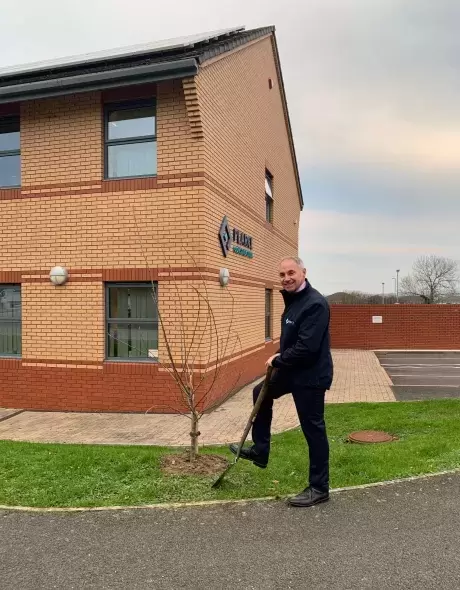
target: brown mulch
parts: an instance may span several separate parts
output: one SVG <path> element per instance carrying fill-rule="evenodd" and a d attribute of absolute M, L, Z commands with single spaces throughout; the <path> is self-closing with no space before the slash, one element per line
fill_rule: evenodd
<path fill-rule="evenodd" d="M 189 452 L 185 452 L 180 454 L 167 454 L 161 458 L 161 467 L 162 471 L 168 474 L 179 475 L 213 475 L 222 472 L 228 465 L 228 460 L 221 456 L 209 454 L 198 454 L 194 462 L 190 463 Z"/>

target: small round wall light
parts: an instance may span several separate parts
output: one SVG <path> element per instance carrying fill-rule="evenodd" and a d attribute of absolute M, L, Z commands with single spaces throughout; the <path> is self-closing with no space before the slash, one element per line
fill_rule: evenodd
<path fill-rule="evenodd" d="M 63 285 L 67 282 L 68 278 L 68 273 L 67 269 L 61 266 L 56 266 L 51 269 L 49 277 L 51 282 L 52 283 L 57 286 Z"/>
<path fill-rule="evenodd" d="M 230 279 L 230 274 L 228 269 L 224 268 L 221 268 L 219 274 L 219 279 L 220 285 L 225 288 L 228 284 Z"/>

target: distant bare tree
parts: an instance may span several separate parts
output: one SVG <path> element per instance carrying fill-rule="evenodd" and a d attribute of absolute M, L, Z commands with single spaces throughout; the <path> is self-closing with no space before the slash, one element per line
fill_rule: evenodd
<path fill-rule="evenodd" d="M 372 294 L 374 295 L 367 295 L 365 303 L 368 304 L 374 305 L 378 305 L 382 304 L 382 295 Z M 387 302 L 387 298 L 385 298 L 386 303 Z"/>
<path fill-rule="evenodd" d="M 343 294 L 343 298 L 342 302 L 345 304 L 361 304 L 366 303 L 366 297 L 367 297 L 365 293 L 358 291 L 345 291 Z"/>
<path fill-rule="evenodd" d="M 328 297 L 329 301 L 333 304 L 354 305 L 369 305 L 382 304 L 382 295 L 370 294 L 355 290 L 356 291 L 346 291 L 334 294 Z M 385 296 L 385 303 L 390 304 L 395 303 L 396 297 L 390 294 Z"/>
<path fill-rule="evenodd" d="M 413 266 L 412 273 L 401 280 L 401 293 L 412 296 L 418 296 L 427 304 L 432 304 L 441 302 L 447 296 L 458 294 L 458 289 L 460 278 L 460 274 L 459 265 L 457 261 L 447 258 L 434 255 L 424 256 L 417 259 Z"/>
<path fill-rule="evenodd" d="M 345 291 L 334 294 L 328 297 L 331 303 L 348 305 L 361 304 L 366 303 L 366 294 L 356 290 L 354 291 Z"/>

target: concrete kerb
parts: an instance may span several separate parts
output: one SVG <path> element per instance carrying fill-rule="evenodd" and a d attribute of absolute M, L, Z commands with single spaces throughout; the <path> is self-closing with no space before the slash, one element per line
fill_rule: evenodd
<path fill-rule="evenodd" d="M 36 507 L 20 506 L 0 505 L 0 510 L 7 511 L 42 513 L 65 513 L 88 512 L 117 511 L 141 510 L 152 509 L 156 510 L 160 509 L 167 510 L 191 507 L 202 507 L 226 505 L 242 505 L 255 502 L 264 502 L 286 500 L 291 495 L 284 495 L 282 496 L 269 496 L 256 498 L 202 501 L 134 505 L 118 506 L 82 507 Z M 460 467 L 454 469 L 431 473 L 383 481 L 331 489 L 332 494 L 364 489 L 387 486 L 446 475 L 451 475 L 460 473 Z"/>

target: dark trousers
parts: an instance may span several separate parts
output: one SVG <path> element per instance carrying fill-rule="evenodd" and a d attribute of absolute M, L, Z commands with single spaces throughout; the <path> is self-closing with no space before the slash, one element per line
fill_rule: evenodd
<path fill-rule="evenodd" d="M 296 407 L 301 427 L 309 448 L 309 485 L 320 491 L 329 491 L 329 447 L 324 419 L 325 389 L 316 389 L 293 385 L 283 379 L 278 378 L 271 381 L 265 398 L 257 415 L 252 428 L 252 437 L 255 451 L 259 454 L 268 458 L 270 450 L 271 426 L 274 400 L 288 393 L 292 393 Z M 262 388 L 262 381 L 253 389 L 253 398 L 255 402 Z"/>

